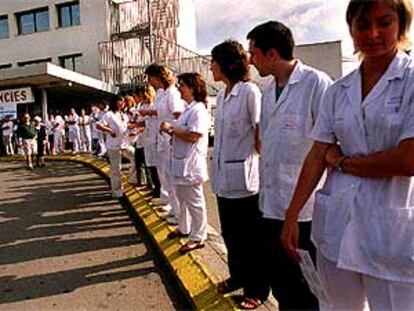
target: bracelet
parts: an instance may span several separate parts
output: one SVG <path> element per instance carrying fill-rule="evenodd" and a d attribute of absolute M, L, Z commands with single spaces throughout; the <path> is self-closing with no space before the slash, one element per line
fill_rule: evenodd
<path fill-rule="evenodd" d="M 339 172 L 344 173 L 344 161 L 350 157 L 348 156 L 343 156 L 339 161 L 337 165 L 336 164 L 336 168 Z"/>

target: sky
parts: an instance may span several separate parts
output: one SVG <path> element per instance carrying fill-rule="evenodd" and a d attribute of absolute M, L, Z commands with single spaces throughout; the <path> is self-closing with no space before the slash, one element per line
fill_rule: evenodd
<path fill-rule="evenodd" d="M 353 53 L 353 47 L 345 19 L 345 14 L 348 1 L 344 0 L 195 0 L 197 23 L 197 41 L 198 51 L 203 54 L 208 54 L 213 46 L 228 38 L 235 39 L 246 44 L 245 35 L 256 25 L 271 19 L 275 19 L 282 22 L 292 29 L 295 40 L 297 44 L 313 43 L 323 41 L 343 40 L 343 54 L 350 57 Z M 412 27 L 412 38 L 414 38 L 414 27 Z"/>

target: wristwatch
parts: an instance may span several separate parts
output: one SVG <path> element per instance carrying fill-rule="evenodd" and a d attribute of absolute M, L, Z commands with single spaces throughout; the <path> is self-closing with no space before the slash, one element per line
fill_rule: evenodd
<path fill-rule="evenodd" d="M 350 157 L 347 156 L 343 156 L 339 161 L 336 166 L 335 168 L 340 172 L 343 173 L 344 171 L 344 161 L 348 158 Z"/>

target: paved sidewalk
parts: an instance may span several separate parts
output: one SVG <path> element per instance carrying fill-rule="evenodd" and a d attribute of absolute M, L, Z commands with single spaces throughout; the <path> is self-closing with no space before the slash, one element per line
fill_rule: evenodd
<path fill-rule="evenodd" d="M 159 264 L 155 258 L 158 254 L 144 246 L 142 232 L 137 232 L 128 215 L 121 207 L 118 201 L 112 199 L 108 191 L 108 186 L 102 178 L 83 165 L 70 162 L 48 162 L 47 168 L 28 171 L 23 168 L 23 162 L 0 162 L 0 268 L 0 310 L 123 310 L 172 310 L 189 308 L 182 296 L 181 291 L 171 285 L 176 282 L 160 269 Z"/>
<path fill-rule="evenodd" d="M 217 224 L 216 212 L 212 210 L 209 214 L 209 222 L 213 219 L 213 226 L 209 226 L 208 235 L 208 239 L 204 249 L 194 251 L 188 254 L 183 256 L 179 254 L 178 249 L 186 240 L 167 240 L 166 235 L 176 228 L 166 224 L 160 217 L 161 215 L 156 208 L 153 208 L 148 205 L 148 198 L 145 193 L 140 192 L 126 182 L 126 178 L 124 175 L 123 184 L 125 194 L 133 212 L 140 218 L 146 227 L 149 234 L 152 238 L 155 246 L 157 247 L 169 266 L 183 290 L 193 304 L 194 308 L 198 310 L 237 310 L 235 302 L 231 295 L 220 295 L 217 291 L 217 283 L 222 280 L 228 278 L 228 273 L 225 247 L 221 237 L 214 227 L 219 228 Z M 89 165 L 98 171 L 108 179 L 109 168 L 106 162 L 89 156 L 72 157 L 72 161 L 78 161 Z M 267 310 L 277 310 L 277 302 L 271 297 L 267 302 L 256 310 L 260 311 Z M 234 298 L 238 299 L 241 293 L 236 291 Z M 210 204 L 214 204 L 212 196 L 210 198 Z"/>

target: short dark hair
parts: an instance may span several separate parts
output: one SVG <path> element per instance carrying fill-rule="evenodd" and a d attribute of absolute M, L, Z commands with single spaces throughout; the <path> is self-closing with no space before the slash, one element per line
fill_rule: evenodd
<path fill-rule="evenodd" d="M 173 75 L 171 71 L 167 66 L 156 64 L 155 63 L 150 65 L 145 69 L 144 73 L 148 76 L 156 77 L 160 79 L 165 89 L 175 83 L 175 80 Z"/>
<path fill-rule="evenodd" d="M 200 74 L 193 72 L 189 73 L 184 73 L 179 75 L 178 77 L 178 81 L 179 83 L 183 83 L 192 89 L 194 99 L 198 102 L 202 102 L 206 104 L 207 102 L 207 89 L 205 80 L 204 80 Z"/>
<path fill-rule="evenodd" d="M 247 35 L 247 39 L 254 41 L 254 46 L 260 49 L 265 55 L 271 48 L 275 49 L 284 60 L 292 60 L 295 44 L 292 32 L 288 27 L 281 23 L 277 21 L 269 21 L 259 25 L 252 29 Z"/>
<path fill-rule="evenodd" d="M 212 57 L 212 61 L 216 62 L 219 66 L 221 71 L 226 78 L 232 82 L 247 81 L 249 78 L 249 59 L 247 53 L 239 42 L 232 40 L 227 40 L 222 43 L 217 45 L 213 48 L 211 53 Z"/>
<path fill-rule="evenodd" d="M 120 95 L 115 95 L 117 96 L 113 96 L 110 100 L 109 105 L 109 110 L 113 112 L 116 112 L 118 108 L 117 105 L 117 101 L 125 99 Z"/>

